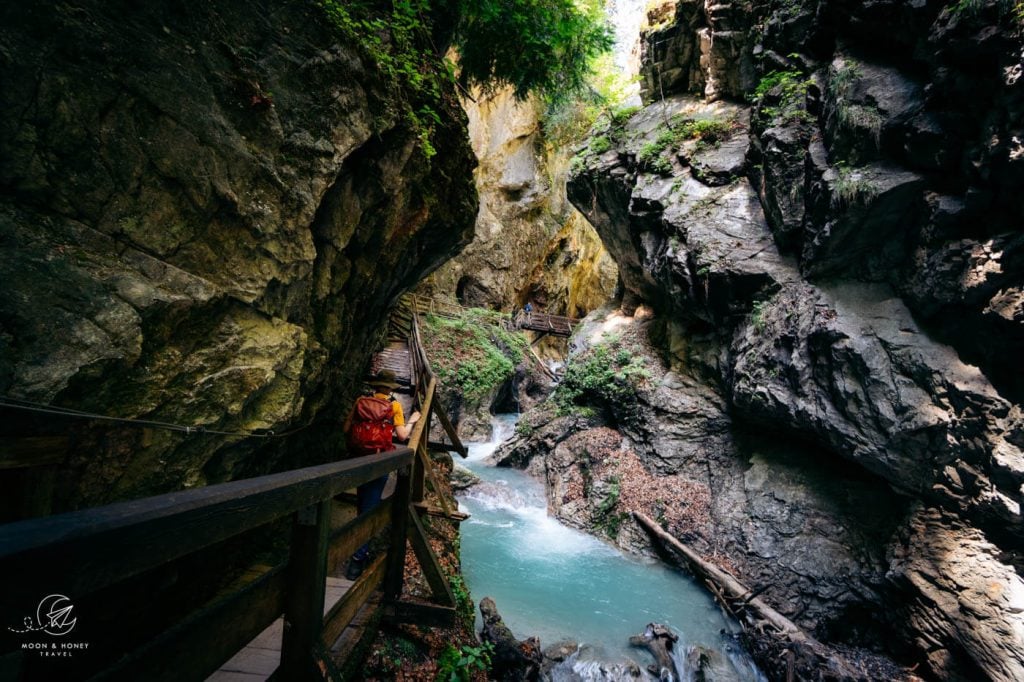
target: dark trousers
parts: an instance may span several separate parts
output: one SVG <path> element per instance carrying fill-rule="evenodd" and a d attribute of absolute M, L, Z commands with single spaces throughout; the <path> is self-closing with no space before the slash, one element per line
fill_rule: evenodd
<path fill-rule="evenodd" d="M 382 495 L 387 482 L 388 476 L 384 476 L 364 484 L 357 487 L 357 505 L 358 513 L 361 514 L 375 508 L 381 501 Z M 364 561 L 369 557 L 369 542 L 360 547 L 353 556 L 353 560 Z"/>

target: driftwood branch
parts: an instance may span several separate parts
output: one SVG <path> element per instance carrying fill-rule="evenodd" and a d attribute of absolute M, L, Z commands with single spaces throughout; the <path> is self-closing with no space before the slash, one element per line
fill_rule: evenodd
<path fill-rule="evenodd" d="M 668 533 L 649 517 L 639 512 L 634 512 L 635 518 L 651 533 L 682 555 L 698 575 L 716 586 L 712 591 L 730 613 L 737 604 L 753 612 L 756 617 L 777 629 L 784 637 L 793 642 L 812 642 L 813 640 L 794 623 L 768 605 L 737 579 L 713 564 L 703 559 L 692 549 Z"/>
<path fill-rule="evenodd" d="M 709 585 L 716 599 L 732 613 L 741 613 L 745 617 L 738 620 L 744 628 L 747 646 L 769 677 L 790 682 L 797 680 L 849 680 L 878 679 L 916 681 L 920 680 L 912 670 L 896 666 L 892 662 L 865 651 L 853 652 L 821 643 L 807 634 L 794 623 L 761 600 L 758 595 L 764 590 L 752 591 L 732 575 L 699 556 L 694 550 L 666 532 L 652 518 L 634 511 L 635 518 L 656 538 L 685 558 L 692 570 Z"/>

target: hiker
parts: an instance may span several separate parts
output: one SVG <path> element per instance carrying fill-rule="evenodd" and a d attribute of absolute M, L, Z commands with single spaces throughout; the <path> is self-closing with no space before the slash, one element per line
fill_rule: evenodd
<path fill-rule="evenodd" d="M 523 311 L 525 314 L 525 321 L 528 325 L 532 320 L 532 315 L 533 307 L 531 302 L 527 301 L 523 307 Z"/>
<path fill-rule="evenodd" d="M 399 386 L 393 371 L 384 370 L 368 382 L 373 394 L 359 397 L 345 423 L 350 453 L 356 457 L 377 454 L 394 449 L 394 438 L 403 441 L 408 440 L 412 427 L 421 417 L 417 410 L 405 421 L 402 406 L 391 392 Z M 357 510 L 361 514 L 379 505 L 388 476 L 384 476 L 359 486 L 357 490 Z M 360 547 L 350 559 L 346 574 L 348 580 L 354 580 L 360 576 L 369 560 L 369 542 Z"/>

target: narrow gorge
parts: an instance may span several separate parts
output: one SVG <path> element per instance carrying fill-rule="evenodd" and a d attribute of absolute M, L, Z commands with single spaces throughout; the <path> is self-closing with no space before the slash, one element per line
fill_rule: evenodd
<path fill-rule="evenodd" d="M 0 680 L 93 679 L 300 680 L 1024 680 L 1024 4 L 1011 0 L 325 0 L 173 2 L 44 1 L 0 6 L 0 477 L 0 574 L 11 588 L 0 602 Z M 346 432 L 366 386 L 391 390 L 413 435 L 361 453 Z M 388 477 L 382 502 L 364 506 L 364 485 Z M 79 649 L 51 662 L 45 654 L 72 640 Z M 372 558 L 353 573 L 357 549 Z"/>
<path fill-rule="evenodd" d="M 576 337 L 577 351 L 551 405 L 523 416 L 527 427 L 504 451 L 505 461 L 545 476 L 553 511 L 576 526 L 606 531 L 620 546 L 645 550 L 651 542 L 629 513 L 643 511 L 711 560 L 745 579 L 764 599 L 823 641 L 881 651 L 936 679 L 1018 679 L 1023 675 L 1020 571 L 1022 431 L 1019 397 L 1021 332 L 1020 203 L 1013 188 L 1020 156 L 1020 42 L 1007 8 L 993 3 L 784 3 L 769 8 L 740 3 L 680 2 L 659 10 L 664 25 L 644 33 L 643 108 L 614 118 L 592 135 L 569 180 L 569 197 L 597 230 L 618 264 L 624 292 L 616 305 L 590 317 Z M 831 679 L 811 660 L 798 677 Z"/>

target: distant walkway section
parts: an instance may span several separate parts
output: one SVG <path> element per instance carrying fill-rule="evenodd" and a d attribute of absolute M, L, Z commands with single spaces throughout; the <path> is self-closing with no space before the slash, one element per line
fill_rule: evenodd
<path fill-rule="evenodd" d="M 569 337 L 579 323 L 578 319 L 562 316 L 552 315 L 535 311 L 529 312 L 520 310 L 504 320 L 504 326 L 511 330 L 528 330 L 537 332 L 542 335 L 549 335 L 563 337 Z M 417 296 L 411 296 L 408 301 L 415 312 L 453 318 L 473 309 L 456 304 L 446 300 Z"/>

